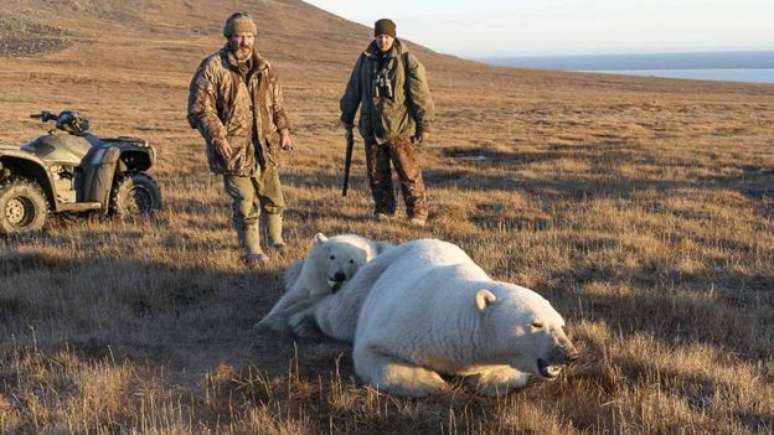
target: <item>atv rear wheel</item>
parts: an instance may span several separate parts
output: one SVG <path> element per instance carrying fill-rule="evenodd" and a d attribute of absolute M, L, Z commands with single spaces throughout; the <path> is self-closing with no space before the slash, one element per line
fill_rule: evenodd
<path fill-rule="evenodd" d="M 110 212 L 115 215 L 121 217 L 125 217 L 149 214 L 161 208 L 161 193 L 157 184 L 153 178 L 144 173 L 125 173 L 118 176 L 113 188 L 110 199 Z"/>
<path fill-rule="evenodd" d="M 48 203 L 45 195 L 38 184 L 32 181 L 23 179 L 15 179 L 0 186 L 0 233 L 15 234 L 29 233 L 39 231 L 45 224 L 48 212 Z"/>

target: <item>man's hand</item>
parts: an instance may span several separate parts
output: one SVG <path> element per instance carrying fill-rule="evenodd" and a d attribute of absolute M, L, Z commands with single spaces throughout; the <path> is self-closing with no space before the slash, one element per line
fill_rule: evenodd
<path fill-rule="evenodd" d="M 217 140 L 213 143 L 218 154 L 220 155 L 224 162 L 228 162 L 230 159 L 233 151 L 229 144 L 227 140 Z"/>
<path fill-rule="evenodd" d="M 411 137 L 411 143 L 416 145 L 420 145 L 425 143 L 429 138 L 430 134 L 425 132 L 423 132 Z"/>
<path fill-rule="evenodd" d="M 292 151 L 293 149 L 292 139 L 288 130 L 282 130 L 280 133 L 280 146 L 282 150 L 287 151 Z"/>

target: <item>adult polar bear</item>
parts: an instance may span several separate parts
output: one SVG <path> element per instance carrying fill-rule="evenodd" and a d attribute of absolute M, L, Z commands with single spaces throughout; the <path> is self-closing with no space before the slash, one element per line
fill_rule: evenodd
<path fill-rule="evenodd" d="M 287 290 L 267 315 L 255 325 L 259 328 L 265 328 L 281 333 L 288 329 L 286 311 L 296 304 L 314 300 L 325 295 L 333 293 L 354 276 L 358 269 L 376 256 L 393 246 L 390 242 L 376 241 L 353 234 L 345 234 L 328 237 L 318 232 L 314 237 L 311 249 L 303 261 L 296 261 L 286 270 L 285 279 Z"/>
<path fill-rule="evenodd" d="M 393 394 L 419 397 L 443 391 L 448 386 L 439 374 L 464 375 L 482 394 L 497 395 L 526 385 L 530 375 L 553 380 L 564 365 L 578 358 L 578 353 L 564 332 L 564 320 L 545 299 L 531 290 L 512 284 L 493 280 L 456 245 L 438 240 L 416 240 L 393 248 L 362 267 L 351 281 L 335 294 L 324 297 L 313 306 L 293 315 L 289 323 L 296 333 L 305 334 L 312 321 L 325 334 L 344 341 L 354 340 L 353 356 L 356 373 L 361 380 Z"/>

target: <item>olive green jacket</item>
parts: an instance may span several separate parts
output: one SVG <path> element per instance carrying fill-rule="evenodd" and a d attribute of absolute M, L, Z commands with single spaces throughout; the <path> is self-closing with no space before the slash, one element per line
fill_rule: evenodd
<path fill-rule="evenodd" d="M 193 77 L 189 88 L 188 111 L 188 120 L 191 127 L 198 130 L 206 141 L 209 166 L 212 173 L 242 176 L 250 176 L 255 173 L 257 161 L 263 168 L 268 164 L 276 164 L 280 131 L 291 127 L 285 111 L 282 90 L 270 65 L 255 51 L 252 60 L 252 69 L 244 74 L 240 72 L 238 64 L 227 45 L 202 61 Z M 215 142 L 227 140 L 232 149 L 231 158 L 225 159 L 216 151 Z"/>
<path fill-rule="evenodd" d="M 360 108 L 359 130 L 366 142 L 380 144 L 394 141 L 397 138 L 404 138 L 430 131 L 430 127 L 434 114 L 434 108 L 429 89 L 425 68 L 397 38 L 392 48 L 386 55 L 384 62 L 380 62 L 379 48 L 374 42 L 361 54 L 355 64 L 344 95 L 340 101 L 341 113 L 341 121 L 353 126 L 356 112 Z M 383 78 L 380 85 L 379 77 Z M 388 83 L 390 90 L 386 89 Z"/>

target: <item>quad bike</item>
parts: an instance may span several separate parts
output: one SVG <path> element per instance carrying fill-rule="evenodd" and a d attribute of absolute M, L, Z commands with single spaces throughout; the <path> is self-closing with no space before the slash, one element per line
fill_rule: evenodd
<path fill-rule="evenodd" d="M 20 147 L 0 145 L 0 234 L 14 234 L 38 231 L 44 226 L 49 213 L 98 211 L 103 214 L 123 217 L 150 213 L 161 208 L 161 193 L 155 180 L 145 172 L 154 164 L 156 150 L 144 140 L 131 137 L 101 138 L 89 133 L 89 120 L 77 112 L 67 111 L 57 114 L 44 111 L 30 116 L 45 122 L 56 121 L 56 128 Z"/>

